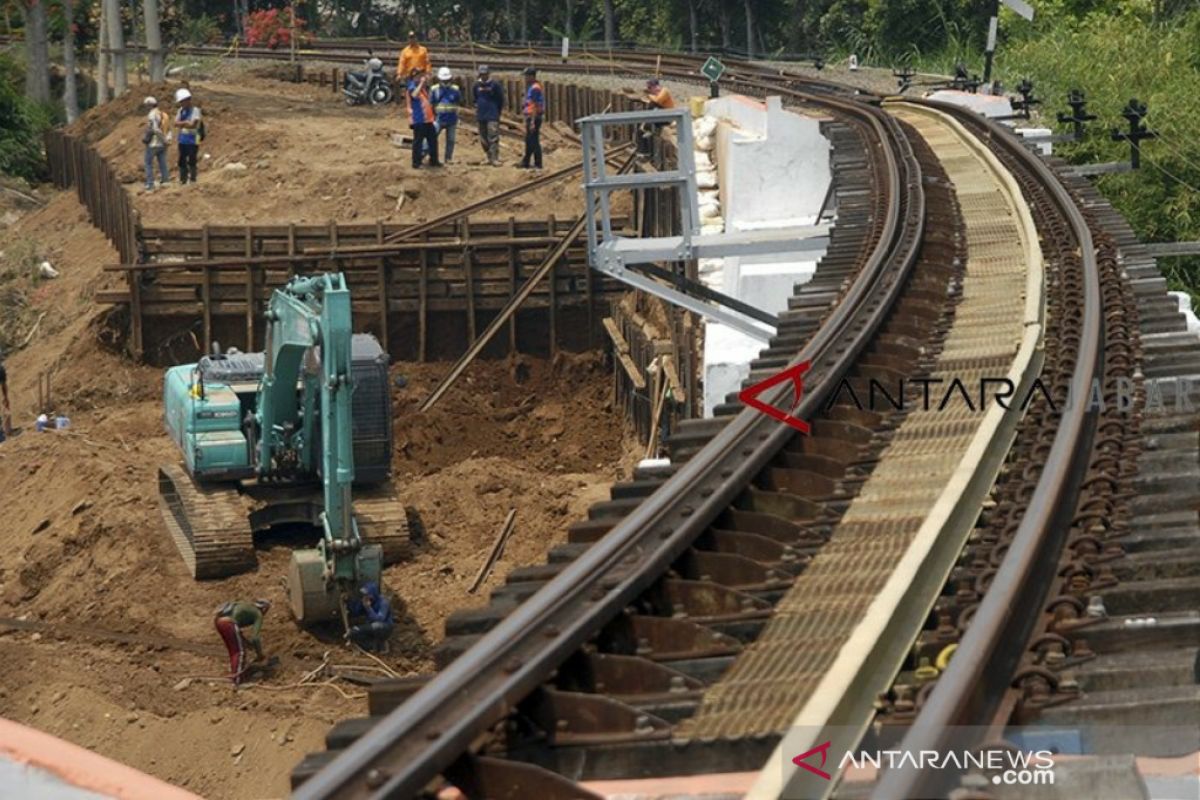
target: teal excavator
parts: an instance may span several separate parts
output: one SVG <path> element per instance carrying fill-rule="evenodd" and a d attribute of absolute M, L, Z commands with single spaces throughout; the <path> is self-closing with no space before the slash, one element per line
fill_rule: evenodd
<path fill-rule="evenodd" d="M 345 618 L 343 599 L 367 581 L 379 581 L 382 566 L 405 557 L 410 542 L 404 508 L 391 484 L 391 410 L 387 379 L 388 357 L 373 336 L 352 334 L 351 299 L 343 274 L 296 277 L 272 294 L 266 314 L 265 353 L 220 352 L 218 348 L 197 363 L 169 368 L 164 379 L 165 427 L 182 452 L 183 463 L 159 467 L 159 498 L 167 528 L 195 578 L 223 577 L 255 567 L 254 534 L 284 525 L 306 525 L 320 530 L 317 547 L 293 551 L 287 582 L 293 615 L 303 626 Z"/>

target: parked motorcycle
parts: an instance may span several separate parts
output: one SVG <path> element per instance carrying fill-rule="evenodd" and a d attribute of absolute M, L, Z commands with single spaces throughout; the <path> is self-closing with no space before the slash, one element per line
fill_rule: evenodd
<path fill-rule="evenodd" d="M 394 90 L 383 69 L 383 62 L 372 55 L 366 60 L 366 72 L 349 72 L 344 76 L 343 89 L 347 104 L 354 105 L 369 103 L 375 106 L 390 104 L 394 97 Z"/>

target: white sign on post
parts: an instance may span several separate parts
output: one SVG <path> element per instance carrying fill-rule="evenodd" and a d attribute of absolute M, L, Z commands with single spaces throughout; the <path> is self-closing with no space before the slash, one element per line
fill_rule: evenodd
<path fill-rule="evenodd" d="M 561 47 L 561 59 L 566 62 L 569 52 L 569 37 L 563 37 Z"/>
<path fill-rule="evenodd" d="M 1034 8 L 1024 0 L 1001 0 L 1003 4 L 1028 21 L 1032 21 L 1034 14 Z"/>

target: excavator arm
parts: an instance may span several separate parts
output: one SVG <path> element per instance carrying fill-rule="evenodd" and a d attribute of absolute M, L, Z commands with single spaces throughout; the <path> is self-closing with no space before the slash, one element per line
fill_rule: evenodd
<path fill-rule="evenodd" d="M 295 277 L 272 295 L 266 315 L 267 331 L 264 374 L 259 393 L 255 418 L 258 435 L 255 469 L 261 482 L 295 473 L 320 475 L 323 488 L 322 539 L 316 551 L 297 551 L 293 557 L 292 608 L 302 622 L 343 614 L 342 595 L 366 580 L 378 580 L 380 555 L 364 545 L 354 517 L 351 490 L 355 475 L 352 427 L 352 335 L 350 294 L 342 273 L 307 277 Z M 319 414 L 320 448 L 314 445 Z M 318 563 L 322 566 L 319 585 L 314 570 Z"/>

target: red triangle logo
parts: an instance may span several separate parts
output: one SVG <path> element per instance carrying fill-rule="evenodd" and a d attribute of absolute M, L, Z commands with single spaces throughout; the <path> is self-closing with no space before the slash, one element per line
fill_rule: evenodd
<path fill-rule="evenodd" d="M 810 424 L 789 413 L 797 407 L 803 394 L 803 376 L 811 369 L 811 361 L 803 361 L 744 389 L 739 393 L 738 398 L 742 403 L 794 428 L 804 434 L 810 434 Z M 780 384 L 791 381 L 795 396 L 790 410 L 786 412 L 759 399 L 759 395 Z"/>
<path fill-rule="evenodd" d="M 793 758 L 792 760 L 795 765 L 811 772 L 827 780 L 831 780 L 831 775 L 823 770 L 813 766 L 805 762 L 808 757 L 818 753 L 820 754 L 820 766 L 824 768 L 827 758 L 827 754 L 832 742 L 827 740 L 824 744 L 819 745 L 800 755 Z"/>

